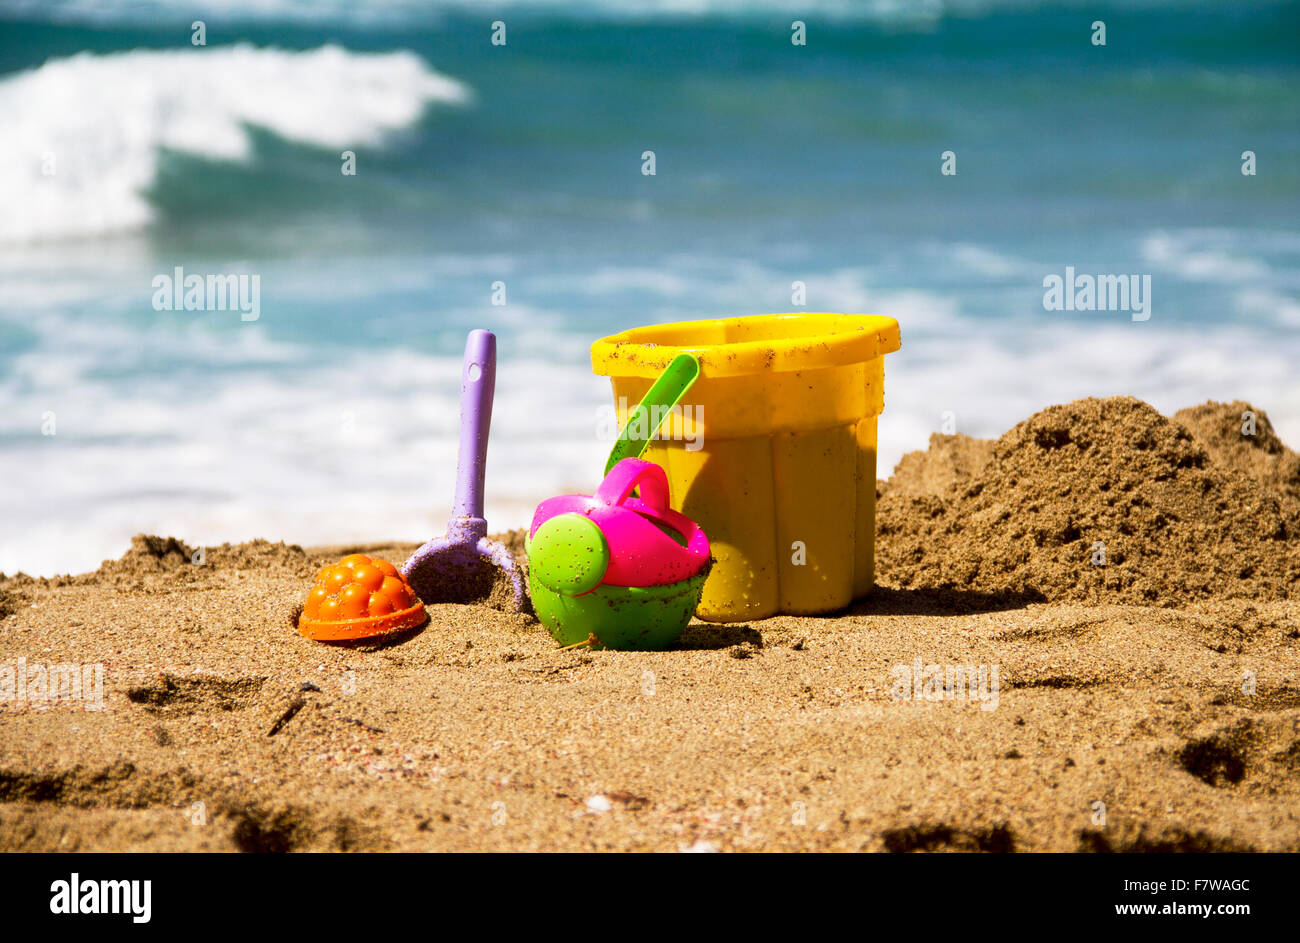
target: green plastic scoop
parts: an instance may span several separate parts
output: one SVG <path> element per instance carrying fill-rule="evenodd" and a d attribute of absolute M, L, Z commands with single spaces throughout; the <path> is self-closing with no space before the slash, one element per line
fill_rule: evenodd
<path fill-rule="evenodd" d="M 695 356 L 683 353 L 676 356 L 652 385 L 642 400 L 631 412 L 612 449 L 604 471 L 607 476 L 619 461 L 628 458 L 639 458 L 671 409 L 677 404 L 699 375 L 701 366 Z M 635 434 L 639 427 L 646 429 L 643 438 Z"/>

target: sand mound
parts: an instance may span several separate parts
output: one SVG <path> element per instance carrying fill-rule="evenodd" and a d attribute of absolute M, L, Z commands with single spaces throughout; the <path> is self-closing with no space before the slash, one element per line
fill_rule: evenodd
<path fill-rule="evenodd" d="M 302 547 L 259 539 L 235 545 L 227 543 L 213 547 L 193 547 L 174 537 L 139 534 L 132 538 L 131 547 L 118 560 L 106 560 L 96 572 L 70 578 L 56 578 L 53 583 L 103 584 L 122 590 L 169 591 L 180 585 L 200 584 L 221 572 L 264 568 L 280 570 L 294 575 L 305 576 L 313 572 L 312 562 Z"/>
<path fill-rule="evenodd" d="M 1227 466 L 1237 474 L 1252 477 L 1267 489 L 1283 492 L 1300 501 L 1300 455 L 1286 447 L 1278 437 L 1266 413 L 1240 401 L 1226 404 L 1211 402 L 1179 411 L 1171 418 L 1188 429 L 1211 454 L 1217 463 Z"/>
<path fill-rule="evenodd" d="M 1300 589 L 1300 502 L 1284 487 L 1290 454 L 1277 440 L 1264 414 L 1256 409 L 1258 441 L 1241 445 L 1216 428 L 1229 419 L 1238 431 L 1246 404 L 1208 405 L 1190 411 L 1194 433 L 1132 397 L 1082 400 L 1038 412 L 986 447 L 989 458 L 980 464 L 981 447 L 963 436 L 936 436 L 928 453 L 907 455 L 883 490 L 878 510 L 877 578 L 885 586 L 961 590 L 1045 598 L 1173 605 L 1214 595 L 1265 600 L 1295 598 Z"/>
<path fill-rule="evenodd" d="M 0 588 L 0 620 L 17 612 L 21 607 L 23 603 L 23 598 L 16 591 Z"/>
<path fill-rule="evenodd" d="M 984 467 L 993 455 L 994 442 L 964 435 L 935 433 L 931 435 L 928 451 L 911 451 L 903 456 L 889 481 L 879 483 L 877 492 L 882 493 L 888 488 L 894 488 L 896 495 L 942 495 L 967 480 Z"/>
<path fill-rule="evenodd" d="M 307 552 L 300 545 L 256 539 L 252 541 L 233 545 L 228 543 L 204 549 L 205 565 L 221 568 L 244 570 L 256 567 L 268 567 L 284 569 L 300 575 L 312 575 L 316 569 Z"/>
<path fill-rule="evenodd" d="M 118 572 L 139 575 L 172 571 L 190 564 L 196 550 L 176 538 L 139 534 L 132 538 L 131 548 L 116 561 L 105 561 L 100 572 Z"/>

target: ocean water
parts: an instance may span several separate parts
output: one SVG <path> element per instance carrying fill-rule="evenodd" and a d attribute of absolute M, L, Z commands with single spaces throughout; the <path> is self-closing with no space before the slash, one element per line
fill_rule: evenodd
<path fill-rule="evenodd" d="M 454 479 L 459 357 L 469 328 L 496 330 L 501 355 L 487 482 L 490 526 L 521 526 L 541 497 L 595 486 L 608 444 L 608 382 L 591 375 L 587 351 L 594 338 L 646 322 L 792 310 L 792 282 L 806 284 L 806 309 L 887 314 L 900 320 L 904 348 L 887 359 L 879 474 L 949 421 L 969 435 L 995 436 L 1040 407 L 1086 395 L 1135 394 L 1168 412 L 1209 399 L 1246 399 L 1269 411 L 1283 438 L 1300 446 L 1300 10 L 1296 4 L 736 3 L 717 0 L 599 4 L 506 3 L 485 14 L 469 3 L 124 2 L 0 1 L 0 439 L 0 572 L 77 573 L 122 552 L 133 532 L 171 533 L 198 545 L 263 536 L 306 543 L 435 536 L 446 521 Z M 1044 311 L 1042 279 L 1069 266 L 1080 272 L 1151 276 L 1151 313 Z M 155 311 L 153 278 L 174 270 L 258 276 L 260 317 L 245 322 L 238 311 Z M 489 43 L 493 19 L 507 22 L 506 46 Z M 807 46 L 791 45 L 791 20 L 806 22 Z M 205 20 L 207 46 L 191 46 L 191 22 Z M 1106 22 L 1107 45 L 1090 43 L 1092 21 Z M 956 176 L 939 173 L 946 150 L 956 153 Z M 341 174 L 342 151 L 355 153 L 356 175 Z M 1256 153 L 1256 175 L 1241 174 L 1244 150 Z M 656 175 L 641 174 L 645 150 L 655 151 Z"/>

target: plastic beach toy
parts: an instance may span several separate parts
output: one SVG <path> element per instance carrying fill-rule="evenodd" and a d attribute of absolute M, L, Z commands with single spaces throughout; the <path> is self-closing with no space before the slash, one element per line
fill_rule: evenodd
<path fill-rule="evenodd" d="M 659 466 L 631 457 L 618 462 L 592 495 L 565 495 L 548 499 L 537 507 L 526 543 L 529 560 L 529 586 L 536 615 L 561 645 L 572 646 L 591 640 L 592 647 L 623 649 L 662 649 L 675 642 L 688 623 L 699 601 L 710 562 L 710 542 L 697 524 L 669 507 L 668 478 Z M 640 498 L 630 496 L 639 488 Z"/>
<path fill-rule="evenodd" d="M 314 640 L 327 641 L 349 640 L 377 636 L 415 627 L 425 623 L 427 616 L 423 604 L 407 582 L 390 562 L 362 554 L 353 554 L 319 572 L 306 600 L 298 625 L 301 634 Z"/>
<path fill-rule="evenodd" d="M 700 374 L 699 360 L 688 354 L 678 354 L 644 395 L 641 401 L 629 414 L 607 460 L 605 474 L 609 473 L 619 461 L 628 458 L 640 458 L 651 440 L 656 434 L 664 418 L 668 416 Z"/>
<path fill-rule="evenodd" d="M 487 449 L 496 374 L 496 338 L 489 330 L 474 330 L 469 333 L 464 356 L 460 405 L 460 435 L 455 498 L 446 536 L 421 545 L 402 566 L 402 573 L 426 602 L 470 602 L 488 598 L 499 581 L 505 580 L 514 612 L 522 611 L 524 603 L 524 582 L 513 555 L 503 544 L 488 539 L 483 499 Z"/>
<path fill-rule="evenodd" d="M 698 357 L 701 373 L 665 433 L 649 444 L 645 457 L 665 468 L 676 508 L 700 524 L 710 535 L 715 560 L 697 612 L 699 618 L 718 622 L 741 621 L 783 613 L 808 614 L 833 611 L 868 593 L 873 585 L 877 417 L 883 407 L 883 358 L 900 347 L 898 322 L 883 316 L 809 313 L 768 315 L 648 326 L 607 337 L 592 345 L 593 371 L 611 378 L 615 402 L 636 402 L 679 353 Z"/>

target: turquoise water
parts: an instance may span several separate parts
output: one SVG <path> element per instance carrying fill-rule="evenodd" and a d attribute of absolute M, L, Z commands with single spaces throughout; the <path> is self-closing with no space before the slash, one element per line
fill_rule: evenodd
<path fill-rule="evenodd" d="M 91 568 L 143 529 L 205 543 L 263 535 L 305 541 L 429 536 L 440 529 L 452 491 L 458 355 L 469 327 L 497 330 L 502 358 L 489 473 L 489 521 L 522 524 L 538 498 L 595 484 L 607 444 L 597 432 L 609 387 L 591 375 L 585 351 L 595 337 L 645 322 L 792 309 L 792 282 L 804 282 L 808 310 L 873 311 L 900 319 L 905 348 L 888 360 L 880 474 L 951 417 L 959 431 L 994 436 L 1039 407 L 1078 396 L 1134 393 L 1169 411 L 1207 399 L 1247 398 L 1269 411 L 1286 439 L 1300 445 L 1300 5 L 922 4 L 909 8 L 763 4 L 742 14 L 721 3 L 684 15 L 648 2 L 601 10 L 520 4 L 486 16 L 457 5 L 379 4 L 321 14 L 294 3 L 103 4 L 86 1 L 0 7 L 0 117 L 14 142 L 0 162 L 0 465 L 10 486 L 0 500 L 0 570 L 44 573 Z M 236 272 L 260 278 L 261 315 L 154 310 L 152 278 L 179 265 L 191 272 Z M 1080 272 L 1151 275 L 1152 314 L 1044 311 L 1042 279 L 1069 266 Z M 207 47 L 190 46 L 190 21 L 207 18 Z M 490 45 L 490 20 L 506 20 L 507 45 Z M 790 22 L 806 21 L 808 45 L 790 45 Z M 1107 46 L 1090 43 L 1092 20 L 1106 22 Z M 1256 152 L 1257 175 L 1242 176 L 1242 151 Z M 342 151 L 356 153 L 356 176 L 340 174 Z M 956 153 L 956 176 L 939 173 L 946 150 Z M 655 151 L 656 175 L 641 173 L 645 150 Z"/>

